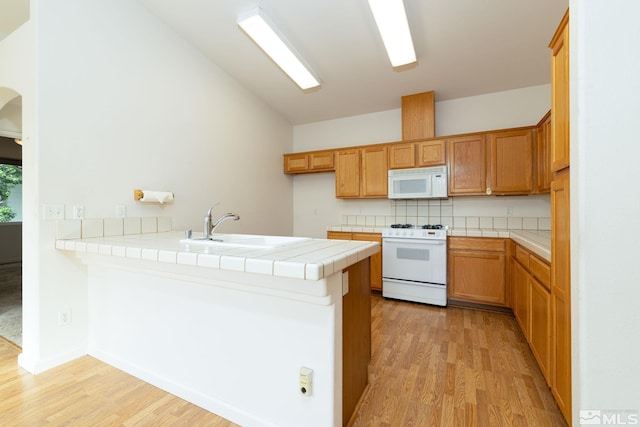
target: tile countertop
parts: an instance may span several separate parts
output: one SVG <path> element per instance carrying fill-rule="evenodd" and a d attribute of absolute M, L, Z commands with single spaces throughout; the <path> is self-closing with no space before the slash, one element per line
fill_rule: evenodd
<path fill-rule="evenodd" d="M 448 236 L 475 237 L 504 238 L 510 238 L 527 249 L 548 262 L 551 262 L 551 236 L 550 231 L 540 230 L 512 230 L 490 229 L 457 229 L 448 229 Z M 361 226 L 341 225 L 329 227 L 327 231 L 358 232 L 382 233 L 383 227 L 369 227 Z"/>
<path fill-rule="evenodd" d="M 164 232 L 132 235 L 78 239 L 56 239 L 56 248 L 61 250 L 166 263 L 260 274 L 306 280 L 320 280 L 378 252 L 380 248 L 378 243 L 359 241 L 348 241 L 317 239 L 307 239 L 289 244 L 271 248 L 260 248 L 220 246 L 190 245 L 180 242 L 184 237 L 184 232 Z"/>

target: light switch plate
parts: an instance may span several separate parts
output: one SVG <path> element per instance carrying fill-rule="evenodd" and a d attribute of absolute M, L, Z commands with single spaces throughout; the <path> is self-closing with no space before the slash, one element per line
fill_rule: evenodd
<path fill-rule="evenodd" d="M 60 220 L 64 219 L 64 211 L 65 209 L 64 204 L 44 204 L 43 207 L 43 219 L 48 220 Z"/>

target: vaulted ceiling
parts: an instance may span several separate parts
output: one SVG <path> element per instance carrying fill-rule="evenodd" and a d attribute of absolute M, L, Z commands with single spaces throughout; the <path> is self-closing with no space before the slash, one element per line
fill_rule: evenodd
<path fill-rule="evenodd" d="M 402 95 L 434 90 L 439 101 L 550 83 L 550 65 L 548 43 L 568 5 L 567 0 L 404 0 L 418 59 L 417 65 L 403 70 L 395 70 L 391 67 L 366 0 L 179 0 L 137 0 L 228 73 L 294 124 L 298 124 L 398 108 Z M 322 82 L 321 89 L 304 93 L 237 27 L 237 16 L 259 5 L 310 66 Z M 15 22 L 24 19 L 25 4 L 28 17 L 28 0 L 3 0 L 0 22 L 0 39 L 16 27 Z"/>

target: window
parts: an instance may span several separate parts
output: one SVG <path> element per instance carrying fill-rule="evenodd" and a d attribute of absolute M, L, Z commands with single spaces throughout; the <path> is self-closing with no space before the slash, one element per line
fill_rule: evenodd
<path fill-rule="evenodd" d="M 4 159 L 0 159 L 0 222 L 22 222 L 22 167 L 20 161 L 16 161 Z"/>

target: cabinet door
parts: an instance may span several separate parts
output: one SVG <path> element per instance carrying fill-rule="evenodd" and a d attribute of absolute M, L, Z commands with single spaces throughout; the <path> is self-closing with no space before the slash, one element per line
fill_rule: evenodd
<path fill-rule="evenodd" d="M 551 300 L 552 322 L 552 367 L 551 386 L 552 392 L 565 418 L 570 420 L 571 414 L 571 312 L 570 300 L 571 296 L 570 283 L 570 205 L 569 168 L 565 168 L 562 172 L 556 174 L 555 178 L 551 185 L 551 206 L 552 210 L 551 251 L 552 256 L 551 265 Z"/>
<path fill-rule="evenodd" d="M 536 128 L 536 137 L 535 146 L 536 158 L 535 162 L 536 166 L 536 192 L 541 193 L 548 193 L 550 190 L 550 186 L 552 178 L 551 167 L 551 146 L 550 148 L 551 140 L 551 119 L 549 114 L 545 120 Z"/>
<path fill-rule="evenodd" d="M 569 113 L 569 34 L 568 11 L 560 25 L 549 46 L 552 50 L 551 63 L 551 88 L 552 92 L 551 105 L 551 166 L 553 171 L 558 171 L 570 165 L 570 136 Z"/>
<path fill-rule="evenodd" d="M 307 171 L 309 168 L 309 158 L 307 154 L 288 154 L 284 156 L 284 173 L 298 173 Z"/>
<path fill-rule="evenodd" d="M 334 169 L 334 151 L 323 151 L 321 152 L 313 152 L 309 154 L 309 169 L 313 171 L 328 171 Z"/>
<path fill-rule="evenodd" d="M 486 138 L 488 143 L 489 187 L 492 193 L 499 194 L 532 193 L 533 189 L 533 135 L 531 130 L 524 130 L 520 131 L 508 131 L 488 134 Z"/>
<path fill-rule="evenodd" d="M 515 261 L 513 274 L 514 298 L 515 305 L 513 309 L 515 317 L 521 329 L 527 340 L 529 340 L 530 334 L 530 307 L 529 309 L 530 301 L 529 277 L 527 272 L 521 264 Z"/>
<path fill-rule="evenodd" d="M 361 191 L 360 195 L 363 197 L 386 197 L 388 193 L 388 169 L 387 146 L 376 146 L 362 149 L 362 162 Z"/>
<path fill-rule="evenodd" d="M 406 140 L 432 138 L 435 136 L 435 112 L 434 91 L 401 96 L 402 128 L 402 139 Z"/>
<path fill-rule="evenodd" d="M 449 276 L 448 293 L 449 298 L 496 305 L 506 306 L 505 277 L 505 254 L 499 253 L 450 250 L 449 255 Z"/>
<path fill-rule="evenodd" d="M 417 166 L 424 167 L 442 165 L 446 164 L 446 140 L 433 140 L 429 141 L 417 142 L 418 159 L 417 157 Z"/>
<path fill-rule="evenodd" d="M 453 195 L 460 194 L 484 194 L 486 189 L 486 149 L 485 140 L 483 135 L 475 135 L 471 136 L 448 139 L 449 182 L 449 194 Z"/>
<path fill-rule="evenodd" d="M 549 292 L 542 284 L 529 275 L 530 307 L 530 330 L 529 341 L 532 352 L 537 361 L 545 379 L 549 382 L 550 378 L 551 332 L 551 297 Z"/>
<path fill-rule="evenodd" d="M 360 150 L 358 149 L 337 150 L 335 159 L 336 163 L 336 197 L 341 198 L 351 198 L 360 196 Z"/>
<path fill-rule="evenodd" d="M 357 233 L 353 232 L 353 240 L 364 241 L 374 241 L 380 243 L 380 251 L 372 256 L 370 258 L 370 285 L 372 290 L 382 291 L 382 236 L 378 233 Z"/>
<path fill-rule="evenodd" d="M 416 147 L 414 143 L 409 143 L 405 144 L 394 144 L 389 147 L 389 169 L 413 168 L 416 166 L 415 151 L 415 147 Z"/>

